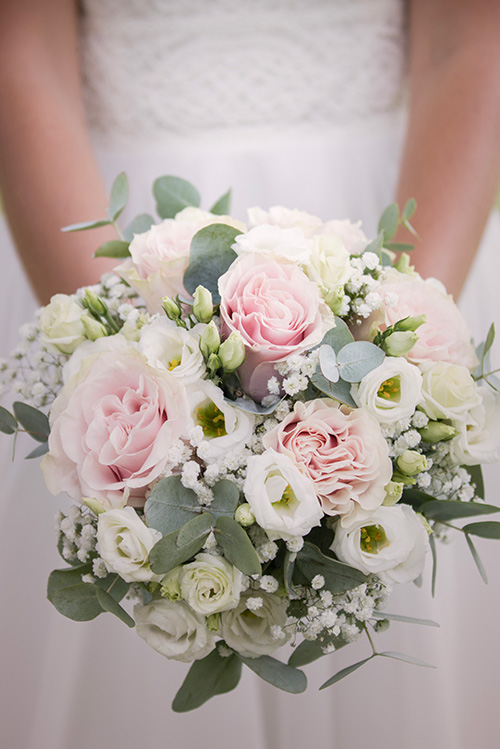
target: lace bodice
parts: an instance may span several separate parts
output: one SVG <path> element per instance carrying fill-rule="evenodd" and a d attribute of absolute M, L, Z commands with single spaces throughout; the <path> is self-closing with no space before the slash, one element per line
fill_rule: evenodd
<path fill-rule="evenodd" d="M 87 107 L 91 128 L 100 135 L 149 141 L 173 134 L 190 137 L 208 133 L 233 131 L 238 129 L 296 131 L 348 124 L 396 109 L 401 99 L 405 68 L 404 0 L 84 0 L 81 22 L 81 45 Z"/>

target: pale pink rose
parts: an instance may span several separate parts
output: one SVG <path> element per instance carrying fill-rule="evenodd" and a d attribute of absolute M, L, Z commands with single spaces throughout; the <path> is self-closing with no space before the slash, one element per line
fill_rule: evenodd
<path fill-rule="evenodd" d="M 87 347 L 88 355 L 81 359 L 78 370 L 65 385 L 52 406 L 50 417 L 49 451 L 42 461 L 42 468 L 47 486 L 52 493 L 67 492 L 75 501 L 87 497 L 98 499 L 108 508 L 120 508 L 126 503 L 143 506 L 147 487 L 158 477 L 169 473 L 168 453 L 171 446 L 189 430 L 191 424 L 185 390 L 179 379 L 169 372 L 156 370 L 149 366 L 137 349 L 125 344 L 120 350 L 103 350 L 99 346 L 94 354 L 91 347 Z"/>
<path fill-rule="evenodd" d="M 241 334 L 247 353 L 245 361 L 238 371 L 244 388 L 253 397 L 260 400 L 267 394 L 267 381 L 275 373 L 272 364 L 281 361 L 291 354 L 303 352 L 320 342 L 324 334 L 323 309 L 318 288 L 297 266 L 257 254 L 245 254 L 232 264 L 228 271 L 219 280 L 219 290 L 221 297 L 220 313 L 225 337 L 234 330 Z"/>
<path fill-rule="evenodd" d="M 318 399 L 306 403 L 296 402 L 293 411 L 276 427 L 263 437 L 264 446 L 289 456 L 304 474 L 313 481 L 324 512 L 329 515 L 341 515 L 343 523 L 355 518 L 367 517 L 382 504 L 386 494 L 385 485 L 392 479 L 392 467 L 387 444 L 381 433 L 377 420 L 363 408 L 352 410 L 343 406 L 337 407 L 332 400 Z"/>
<path fill-rule="evenodd" d="M 385 303 L 378 314 L 383 315 L 382 327 L 391 325 L 408 316 L 426 315 L 426 322 L 417 329 L 418 341 L 407 356 L 408 360 L 417 364 L 428 361 L 440 361 L 464 366 L 471 370 L 475 369 L 478 363 L 474 348 L 471 342 L 471 331 L 454 302 L 452 296 L 446 293 L 443 286 L 432 279 L 425 281 L 419 277 L 411 277 L 390 270 L 387 280 L 383 282 L 378 291 Z"/>
<path fill-rule="evenodd" d="M 275 206 L 266 211 L 258 207 L 253 207 L 248 210 L 249 224 L 251 228 L 265 224 L 278 226 L 284 229 L 293 228 L 301 229 L 305 237 L 311 237 L 322 225 L 321 219 L 304 211 L 286 208 L 282 206 Z"/>

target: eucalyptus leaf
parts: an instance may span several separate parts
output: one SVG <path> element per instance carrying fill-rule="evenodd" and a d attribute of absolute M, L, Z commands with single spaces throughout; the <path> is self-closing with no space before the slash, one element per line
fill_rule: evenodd
<path fill-rule="evenodd" d="M 55 592 L 64 588 L 74 586 L 79 584 L 82 582 L 81 578 L 82 574 L 86 574 L 90 572 L 92 567 L 91 563 L 81 564 L 79 562 L 77 566 L 52 571 L 48 579 L 47 588 L 47 597 L 50 601 Z"/>
<path fill-rule="evenodd" d="M 212 489 L 214 498 L 209 508 L 210 513 L 216 517 L 223 515 L 233 517 L 236 509 L 238 505 L 240 493 L 236 485 L 231 481 L 224 479 L 215 484 Z"/>
<path fill-rule="evenodd" d="M 100 245 L 94 253 L 95 258 L 101 257 L 114 258 L 123 258 L 130 257 L 129 246 L 129 242 L 121 240 L 111 240 Z"/>
<path fill-rule="evenodd" d="M 186 543 L 182 544 L 178 544 L 178 537 L 179 531 L 175 531 L 165 536 L 157 542 L 150 552 L 149 556 L 152 570 L 158 574 L 165 574 L 175 567 L 182 564 L 199 552 L 202 548 L 209 533 L 209 528 L 201 532 Z"/>
<path fill-rule="evenodd" d="M 107 612 L 111 613 L 121 620 L 129 627 L 133 628 L 135 625 L 135 621 L 115 599 L 106 591 L 100 587 L 96 585 L 97 595 L 97 600 L 102 609 Z"/>
<path fill-rule="evenodd" d="M 130 588 L 130 583 L 128 583 L 115 573 L 111 573 L 104 578 L 95 578 L 95 585 L 103 589 L 117 601 L 122 600 Z"/>
<path fill-rule="evenodd" d="M 427 619 L 423 619 L 396 614 L 392 614 L 385 612 L 376 611 L 374 614 L 375 617 L 381 619 L 385 619 L 393 621 L 402 622 L 421 625 L 423 626 L 440 627 L 439 623 L 432 620 Z"/>
<path fill-rule="evenodd" d="M 112 185 L 110 195 L 110 203 L 108 213 L 112 221 L 116 221 L 128 202 L 129 194 L 129 186 L 128 179 L 125 173 L 121 172 L 115 179 Z"/>
<path fill-rule="evenodd" d="M 194 491 L 183 486 L 179 476 L 171 476 L 160 481 L 153 489 L 145 504 L 144 508 L 147 525 L 159 531 L 165 536 L 180 529 L 184 524 L 195 516 L 201 514 L 202 510 L 199 504 L 198 499 Z"/>
<path fill-rule="evenodd" d="M 39 442 L 46 442 L 50 433 L 50 427 L 48 418 L 45 414 L 32 406 L 22 402 L 17 401 L 13 403 L 13 408 L 16 419 L 32 438 Z"/>
<path fill-rule="evenodd" d="M 345 668 L 338 672 L 323 684 L 321 685 L 320 690 L 322 690 L 336 683 L 349 675 L 358 669 L 362 666 L 369 661 L 373 659 L 373 655 Z"/>
<path fill-rule="evenodd" d="M 261 567 L 260 562 L 254 547 L 251 542 L 247 534 L 239 524 L 232 518 L 220 515 L 216 520 L 214 529 L 217 540 L 224 552 L 224 556 L 235 566 L 245 574 L 250 575 L 261 574 Z"/>
<path fill-rule="evenodd" d="M 484 499 L 485 495 L 485 490 L 482 469 L 481 465 L 477 465 L 473 466 L 465 466 L 465 468 L 468 472 L 471 477 L 472 484 L 475 486 L 475 493 L 480 499 Z"/>
<path fill-rule="evenodd" d="M 437 574 L 437 552 L 435 540 L 433 533 L 429 537 L 429 545 L 431 550 L 432 562 L 431 594 L 433 598 L 435 595 Z"/>
<path fill-rule="evenodd" d="M 488 522 L 479 522 L 466 525 L 461 529 L 466 533 L 484 538 L 495 539 L 500 539 L 500 522 L 486 521 Z"/>
<path fill-rule="evenodd" d="M 144 213 L 135 217 L 126 228 L 123 232 L 124 239 L 129 242 L 131 242 L 135 234 L 141 234 L 147 232 L 155 223 L 153 218 L 150 214 Z"/>
<path fill-rule="evenodd" d="M 351 395 L 351 384 L 341 380 L 335 383 L 331 382 L 324 377 L 319 368 L 311 378 L 311 382 L 316 388 L 329 397 L 338 400 L 347 405 L 355 408 L 356 404 Z"/>
<path fill-rule="evenodd" d="M 172 709 L 178 713 L 186 712 L 199 707 L 214 696 L 226 693 L 234 689 L 238 684 L 241 676 L 242 664 L 239 658 L 234 653 L 228 657 L 221 657 L 215 648 L 209 655 L 202 659 L 194 661 L 181 687 L 177 693 L 172 704 Z"/>
<path fill-rule="evenodd" d="M 494 323 L 492 323 L 488 331 L 484 346 L 484 354 L 488 353 L 492 346 L 495 338 L 495 327 Z"/>
<path fill-rule="evenodd" d="M 162 218 L 174 218 L 178 212 L 189 206 L 199 207 L 201 200 L 199 192 L 192 184 L 185 180 L 174 176 L 163 176 L 156 179 L 153 185 L 153 192 L 156 202 L 156 208 L 158 215 Z"/>
<path fill-rule="evenodd" d="M 26 456 L 25 455 L 25 459 L 34 459 L 42 456 L 48 452 L 49 448 L 48 442 L 44 442 L 39 445 Z"/>
<path fill-rule="evenodd" d="M 347 382 L 354 383 L 360 382 L 363 377 L 371 371 L 382 364 L 385 357 L 384 352 L 376 345 L 367 341 L 355 341 L 343 347 L 337 354 L 337 362 L 339 366 L 340 375 L 343 380 Z"/>
<path fill-rule="evenodd" d="M 477 502 L 465 502 L 457 500 L 434 500 L 424 504 L 421 511 L 429 519 L 444 522 L 451 520 L 478 515 L 492 514 L 500 512 L 500 508 L 496 506 Z"/>
<path fill-rule="evenodd" d="M 354 341 L 354 338 L 346 323 L 339 317 L 335 316 L 335 326 L 329 329 L 324 336 L 320 345 L 328 345 L 332 347 L 337 354 L 345 345 Z"/>
<path fill-rule="evenodd" d="M 244 397 L 239 397 L 233 400 L 228 398 L 227 402 L 239 409 L 251 413 L 261 415 L 268 415 L 272 413 L 283 399 L 282 398 L 278 398 L 269 405 L 263 406 L 254 401 L 250 398 Z"/>
<path fill-rule="evenodd" d="M 282 690 L 291 693 L 296 694 L 304 692 L 307 687 L 307 679 L 304 673 L 292 666 L 283 663 L 267 655 L 264 655 L 258 658 L 247 658 L 239 655 L 242 662 L 262 679 Z"/>
<path fill-rule="evenodd" d="M 408 221 L 410 220 L 415 212 L 417 205 L 415 198 L 410 198 L 406 203 L 403 209 L 402 216 L 403 220 Z"/>
<path fill-rule="evenodd" d="M 395 203 L 391 203 L 384 211 L 378 223 L 377 232 L 384 232 L 384 240 L 388 241 L 392 239 L 396 233 L 399 223 L 399 206 Z"/>
<path fill-rule="evenodd" d="M 57 610 L 63 615 L 75 621 L 88 621 L 97 617 L 104 610 L 100 604 L 97 596 L 100 589 L 92 583 L 81 583 L 55 590 L 50 599 Z"/>
<path fill-rule="evenodd" d="M 406 487 L 403 492 L 401 502 L 412 506 L 417 511 L 423 511 L 423 507 L 428 503 L 436 501 L 435 498 L 418 489 L 411 487 Z"/>
<path fill-rule="evenodd" d="M 334 349 L 329 345 L 320 345 L 319 352 L 319 365 L 322 375 L 329 381 L 335 383 L 339 380 L 339 368 L 337 364 L 336 355 Z"/>
<path fill-rule="evenodd" d="M 432 669 L 436 668 L 435 666 L 422 661 L 412 656 L 397 652 L 389 651 L 378 653 L 380 656 L 398 660 L 414 665 L 418 666 Z"/>
<path fill-rule="evenodd" d="M 107 218 L 98 220 L 75 223 L 61 228 L 61 232 L 72 232 L 81 231 L 98 228 L 109 225 L 111 224 L 111 220 Z"/>
<path fill-rule="evenodd" d="M 187 292 L 193 296 L 198 285 L 202 285 L 211 292 L 214 304 L 220 304 L 220 297 L 218 289 L 218 280 L 227 270 L 237 257 L 232 247 L 235 239 L 242 231 L 224 224 L 213 224 L 199 230 L 192 239 L 190 253 L 190 263 L 184 275 L 184 285 Z"/>
<path fill-rule="evenodd" d="M 298 569 L 304 576 L 307 580 L 311 581 L 315 576 L 319 574 L 323 576 L 325 580 L 325 589 L 336 595 L 352 589 L 366 582 L 367 579 L 365 575 L 355 568 L 325 555 L 314 545 L 305 541 L 303 548 L 298 552 L 295 564 Z"/>
<path fill-rule="evenodd" d="M 396 252 L 412 252 L 416 247 L 412 244 L 407 243 L 391 242 L 387 242 L 384 244 L 384 248 Z"/>
<path fill-rule="evenodd" d="M 284 556 L 283 565 L 283 580 L 286 592 L 290 598 L 290 595 L 293 590 L 293 574 L 296 556 L 296 552 L 291 552 L 287 549 Z"/>
<path fill-rule="evenodd" d="M 372 252 L 376 254 L 380 257 L 382 252 L 382 247 L 384 239 L 384 235 L 383 232 L 380 232 L 377 237 L 368 244 L 363 251 L 363 254 L 367 252 Z"/>
<path fill-rule="evenodd" d="M 229 190 L 217 200 L 215 204 L 210 208 L 210 213 L 217 215 L 226 215 L 230 213 L 231 206 L 232 192 L 230 187 Z"/>
<path fill-rule="evenodd" d="M 464 534 L 467 544 L 475 563 L 480 575 L 486 585 L 488 582 L 487 574 L 481 559 L 468 533 Z"/>
<path fill-rule="evenodd" d="M 289 664 L 295 667 L 302 667 L 324 656 L 323 648 L 328 644 L 333 644 L 335 648 L 335 652 L 349 643 L 340 636 L 329 638 L 326 644 L 316 640 L 312 641 L 305 640 L 296 647 L 293 652 L 288 661 Z"/>
<path fill-rule="evenodd" d="M 212 514 L 208 512 L 202 512 L 202 514 L 194 517 L 185 524 L 182 527 L 177 533 L 176 545 L 179 549 L 198 542 L 204 543 L 211 529 L 214 519 Z"/>
<path fill-rule="evenodd" d="M 0 432 L 7 434 L 14 434 L 17 430 L 17 421 L 15 417 L 6 409 L 0 405 Z"/>

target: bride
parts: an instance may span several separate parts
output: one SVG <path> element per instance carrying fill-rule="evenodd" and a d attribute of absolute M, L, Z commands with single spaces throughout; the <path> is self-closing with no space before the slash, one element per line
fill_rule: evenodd
<path fill-rule="evenodd" d="M 420 237 L 413 260 L 421 274 L 438 276 L 457 297 L 464 283 L 463 308 L 478 340 L 500 316 L 496 287 L 499 267 L 500 220 L 490 212 L 499 178 L 500 88 L 500 7 L 495 0 L 274 0 L 185 0 L 23 0 L 2 0 L 0 7 L 0 185 L 6 215 L 22 268 L 2 227 L 2 354 L 15 345 L 18 326 L 29 318 L 36 303 L 26 277 L 39 301 L 94 281 L 109 265 L 90 259 L 94 247 L 109 238 L 108 229 L 62 236 L 58 227 L 105 214 L 107 186 L 119 171 L 126 170 L 132 185 L 131 215 L 152 209 L 149 185 L 160 174 L 176 174 L 196 183 L 209 206 L 231 185 L 234 189 L 233 215 L 243 218 L 244 207 L 279 203 L 328 217 L 361 218 L 366 232 L 373 235 L 381 210 L 396 197 L 401 204 L 412 195 L 420 205 L 414 221 Z M 62 619 L 43 598 L 46 576 L 59 562 L 49 536 L 54 499 L 42 488 L 38 466 L 23 462 L 21 448 L 12 467 L 6 444 L 2 458 L 3 495 L 0 504 L 0 559 L 3 581 L 1 627 L 1 722 L 5 745 L 17 749 L 73 749 L 157 745 L 159 741 L 189 748 L 202 740 L 208 747 L 300 747 L 313 735 L 341 749 L 353 749 L 365 741 L 373 747 L 456 749 L 489 747 L 496 732 L 496 699 L 500 661 L 497 647 L 499 573 L 489 547 L 491 590 L 485 590 L 459 539 L 439 555 L 438 599 L 431 601 L 426 580 L 422 589 L 400 590 L 391 602 L 391 611 L 440 620 L 441 631 L 394 623 L 383 645 L 440 665 L 437 672 L 390 662 L 374 663 L 333 688 L 317 693 L 318 684 L 365 653 L 361 644 L 331 656 L 310 669 L 310 692 L 297 698 L 279 694 L 246 674 L 238 691 L 208 703 L 193 716 L 172 715 L 168 707 L 186 668 L 163 660 L 117 622 L 102 617 L 83 626 Z"/>

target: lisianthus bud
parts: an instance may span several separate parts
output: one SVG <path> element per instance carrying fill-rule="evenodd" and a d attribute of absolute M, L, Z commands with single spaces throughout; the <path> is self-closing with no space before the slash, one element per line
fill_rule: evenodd
<path fill-rule="evenodd" d="M 213 314 L 213 304 L 211 292 L 203 286 L 199 285 L 194 292 L 193 313 L 197 320 L 202 323 L 208 323 L 212 320 Z"/>
<path fill-rule="evenodd" d="M 105 508 L 102 503 L 98 500 L 94 498 L 82 498 L 82 502 L 96 515 L 98 515 L 105 511 Z"/>
<path fill-rule="evenodd" d="M 207 324 L 200 338 L 200 349 L 205 359 L 208 359 L 212 353 L 217 353 L 220 346 L 220 338 L 219 333 L 213 320 Z"/>
<path fill-rule="evenodd" d="M 410 258 L 409 253 L 403 252 L 395 266 L 397 270 L 401 273 L 405 273 L 408 275 L 416 275 L 414 267 L 410 263 Z"/>
<path fill-rule="evenodd" d="M 240 333 L 233 331 L 230 335 L 221 345 L 218 354 L 223 368 L 226 373 L 231 373 L 240 367 L 244 360 L 246 353 L 242 337 Z"/>
<path fill-rule="evenodd" d="M 454 427 L 439 421 L 430 421 L 427 425 L 418 430 L 424 442 L 431 444 L 452 439 L 459 433 Z"/>
<path fill-rule="evenodd" d="M 389 356 L 405 356 L 414 346 L 418 339 L 417 334 L 409 330 L 407 331 L 397 331 L 390 334 L 383 342 L 383 348 Z"/>
<path fill-rule="evenodd" d="M 85 296 L 83 301 L 85 305 L 92 313 L 98 316 L 104 316 L 107 312 L 107 306 L 103 300 L 91 289 L 87 288 L 85 291 Z"/>
<path fill-rule="evenodd" d="M 427 469 L 427 461 L 424 455 L 414 450 L 405 450 L 397 459 L 397 467 L 402 473 L 413 476 Z"/>
<path fill-rule="evenodd" d="M 416 331 L 420 326 L 426 322 L 426 314 L 415 316 L 410 316 L 401 320 L 397 321 L 394 327 L 398 331 Z"/>
<path fill-rule="evenodd" d="M 334 314 L 339 314 L 341 310 L 344 301 L 345 295 L 344 286 L 339 286 L 333 289 L 322 287 L 321 290 L 323 297 L 326 303 L 330 309 Z"/>
<path fill-rule="evenodd" d="M 235 519 L 240 525 L 244 527 L 248 527 L 255 523 L 255 517 L 248 502 L 238 506 L 235 512 Z"/>
<path fill-rule="evenodd" d="M 178 600 L 182 598 L 179 577 L 179 575 L 182 570 L 182 566 L 175 567 L 166 574 L 161 581 L 161 595 L 170 600 Z"/>
<path fill-rule="evenodd" d="M 105 326 L 86 312 L 81 315 L 81 322 L 83 327 L 83 331 L 86 338 L 91 341 L 94 341 L 101 337 L 107 336 L 108 332 Z"/>
<path fill-rule="evenodd" d="M 210 372 L 214 373 L 221 368 L 221 362 L 217 354 L 213 353 L 208 357 L 207 363 L 207 367 Z"/>
<path fill-rule="evenodd" d="M 162 300 L 162 305 L 165 312 L 168 318 L 174 321 L 180 319 L 182 311 L 180 306 L 177 301 L 168 297 L 164 297 Z"/>
<path fill-rule="evenodd" d="M 392 506 L 398 502 L 402 495 L 404 484 L 400 482 L 391 481 L 385 486 L 386 494 L 385 498 L 382 504 L 385 506 Z"/>

